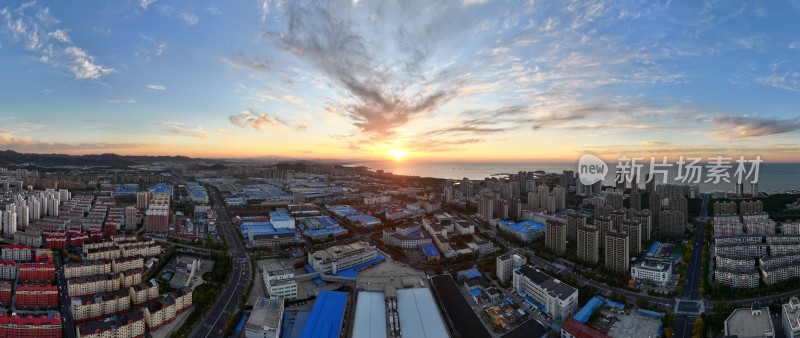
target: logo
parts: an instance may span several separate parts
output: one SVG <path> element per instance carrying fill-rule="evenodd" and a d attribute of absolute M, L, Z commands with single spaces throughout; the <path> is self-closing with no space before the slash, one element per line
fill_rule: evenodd
<path fill-rule="evenodd" d="M 595 183 L 595 182 L 604 180 L 606 175 L 609 171 L 609 166 L 602 160 L 596 156 L 591 154 L 583 154 L 580 158 L 578 164 L 578 172 L 581 183 L 585 185 L 590 185 Z"/>

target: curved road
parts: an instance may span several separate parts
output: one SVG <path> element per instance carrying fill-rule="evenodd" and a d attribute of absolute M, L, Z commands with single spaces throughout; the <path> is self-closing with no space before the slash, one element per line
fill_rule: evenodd
<path fill-rule="evenodd" d="M 225 236 L 233 264 L 233 271 L 231 277 L 225 286 L 217 301 L 204 316 L 202 321 L 188 337 L 192 338 L 222 337 L 226 329 L 226 320 L 238 311 L 240 299 L 246 291 L 247 285 L 252 277 L 251 267 L 249 257 L 238 236 L 234 233 L 235 229 L 230 220 L 215 189 L 209 187 L 208 192 L 214 204 L 214 210 L 218 213 L 217 224 L 217 230 Z"/>

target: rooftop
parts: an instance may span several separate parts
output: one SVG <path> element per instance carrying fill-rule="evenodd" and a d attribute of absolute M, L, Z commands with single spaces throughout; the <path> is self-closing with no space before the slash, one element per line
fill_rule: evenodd
<path fill-rule="evenodd" d="M 766 332 L 775 332 L 771 319 L 770 313 L 768 308 L 763 308 L 759 314 L 750 308 L 741 308 L 736 310 L 725 320 L 725 330 L 724 334 L 728 336 L 749 337 L 764 337 Z"/>
<path fill-rule="evenodd" d="M 448 333 L 429 288 L 413 288 L 411 289 L 402 289 L 397 291 L 398 305 L 398 312 L 402 337 L 424 338 L 427 337 L 448 337 Z"/>
<path fill-rule="evenodd" d="M 258 298 L 249 318 L 244 328 L 261 331 L 276 331 L 280 328 L 283 316 L 284 308 L 283 298 L 279 297 L 278 299 L 272 299 Z"/>
<path fill-rule="evenodd" d="M 532 268 L 529 264 L 520 268 L 518 271 L 547 291 L 552 296 L 564 300 L 568 299 L 572 295 L 577 292 L 577 289 L 558 280 L 553 278 L 537 269 Z"/>
<path fill-rule="evenodd" d="M 338 338 L 342 327 L 345 308 L 347 303 L 348 294 L 344 292 L 322 290 L 316 299 L 306 325 L 303 329 L 300 338 Z"/>
<path fill-rule="evenodd" d="M 387 336 L 386 331 L 387 326 L 385 297 L 383 293 L 379 292 L 374 292 L 362 291 L 358 293 L 354 323 L 354 327 L 352 335 L 353 338 L 379 338 Z"/>

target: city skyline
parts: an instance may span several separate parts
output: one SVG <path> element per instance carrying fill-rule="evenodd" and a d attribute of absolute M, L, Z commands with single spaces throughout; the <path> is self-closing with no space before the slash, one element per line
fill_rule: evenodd
<path fill-rule="evenodd" d="M 79 154 L 112 152 L 121 154 L 184 155 L 198 157 L 256 157 L 267 156 L 356 159 L 574 161 L 583 151 L 604 155 L 762 156 L 768 162 L 798 161 L 800 116 L 795 110 L 800 100 L 800 36 L 794 34 L 800 3 L 673 3 L 669 1 L 633 5 L 605 1 L 558 4 L 510 4 L 491 1 L 407 2 L 346 1 L 323 4 L 275 1 L 194 2 L 141 0 L 74 6 L 68 3 L 8 2 L 0 10 L 0 60 L 8 81 L 1 87 L 0 148 L 23 152 Z"/>

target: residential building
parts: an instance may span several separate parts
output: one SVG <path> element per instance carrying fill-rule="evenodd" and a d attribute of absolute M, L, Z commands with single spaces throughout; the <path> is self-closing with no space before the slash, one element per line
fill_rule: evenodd
<path fill-rule="evenodd" d="M 567 214 L 567 240 L 574 242 L 577 240 L 578 228 L 582 226 L 586 226 L 586 217 L 575 214 Z"/>
<path fill-rule="evenodd" d="M 608 270 L 620 274 L 627 274 L 629 270 L 630 260 L 630 242 L 628 234 L 620 232 L 611 231 L 606 234 L 605 239 L 605 265 Z"/>
<path fill-rule="evenodd" d="M 77 325 L 78 337 L 81 338 L 137 338 L 144 337 L 145 333 L 145 323 L 143 313 L 141 309 L 135 308 L 128 312 L 123 314 L 108 318 L 102 321 L 97 321 L 89 322 Z"/>
<path fill-rule="evenodd" d="M 139 305 L 147 303 L 158 298 L 159 294 L 159 286 L 155 279 L 151 279 L 151 280 L 135 285 L 129 288 L 129 297 L 134 305 Z"/>
<path fill-rule="evenodd" d="M 19 267 L 19 283 L 44 283 L 48 284 L 55 280 L 56 273 L 55 266 L 51 263 L 22 263 Z"/>
<path fill-rule="evenodd" d="M 6 261 L 2 260 L 4 261 L 0 261 L 0 279 L 9 280 L 16 280 L 17 274 L 17 266 L 16 262 L 10 261 Z"/>
<path fill-rule="evenodd" d="M 30 246 L 20 245 L 4 245 L 0 250 L 0 255 L 2 260 L 11 261 L 21 261 L 26 262 L 32 260 L 32 250 Z"/>
<path fill-rule="evenodd" d="M 16 307 L 20 309 L 25 309 L 29 310 L 38 309 L 52 309 L 58 307 L 58 287 L 54 285 L 19 284 L 17 284 L 14 292 L 16 299 Z"/>
<path fill-rule="evenodd" d="M 0 337 L 25 337 L 48 338 L 58 338 L 62 337 L 62 319 L 57 315 L 25 316 L 0 314 Z"/>
<path fill-rule="evenodd" d="M 600 246 L 600 231 L 592 225 L 580 226 L 577 230 L 577 256 L 580 261 L 593 265 L 598 263 L 600 258 L 599 250 Z"/>
<path fill-rule="evenodd" d="M 127 290 L 121 289 L 116 291 L 93 296 L 75 297 L 71 299 L 71 307 L 73 318 L 76 323 L 98 320 L 107 317 L 123 313 L 128 311 L 131 304 L 129 294 Z"/>
<path fill-rule="evenodd" d="M 723 268 L 719 267 L 714 271 L 715 280 L 721 284 L 732 288 L 741 289 L 756 288 L 759 284 L 759 271 L 756 269 L 749 269 Z"/>
<path fill-rule="evenodd" d="M 112 272 L 112 265 L 110 260 L 91 260 L 90 261 L 70 262 L 64 264 L 64 274 L 66 279 L 81 277 L 85 277 L 97 275 L 103 275 Z"/>
<path fill-rule="evenodd" d="M 563 222 L 552 219 L 548 219 L 546 222 L 545 243 L 547 248 L 558 254 L 562 255 L 566 253 L 566 244 L 567 240 L 566 235 L 567 225 Z"/>

